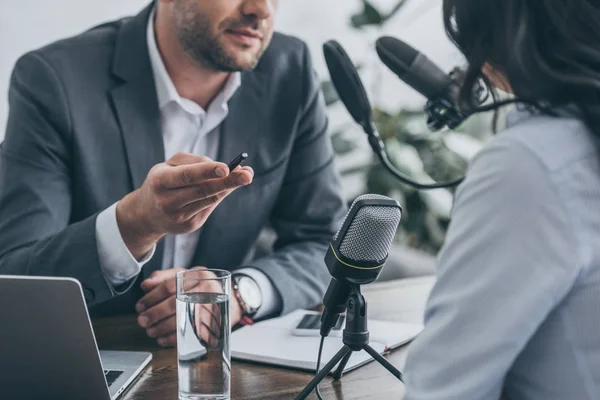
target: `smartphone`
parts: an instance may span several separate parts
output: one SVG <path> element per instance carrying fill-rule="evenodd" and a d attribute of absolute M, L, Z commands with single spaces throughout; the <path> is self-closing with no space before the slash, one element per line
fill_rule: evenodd
<path fill-rule="evenodd" d="M 296 336 L 320 336 L 321 318 L 321 314 L 306 314 L 302 319 L 293 331 L 292 334 Z M 345 320 L 345 316 L 343 315 L 339 317 L 337 322 L 333 328 L 331 332 L 330 336 L 338 337 L 342 337 L 342 327 Z"/>
<path fill-rule="evenodd" d="M 228 165 L 228 167 L 230 172 L 232 171 L 239 166 L 248 158 L 248 154 L 246 153 L 241 153 L 231 161 Z"/>

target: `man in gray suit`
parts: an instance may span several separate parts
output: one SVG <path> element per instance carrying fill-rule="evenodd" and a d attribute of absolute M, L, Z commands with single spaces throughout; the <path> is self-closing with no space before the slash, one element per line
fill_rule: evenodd
<path fill-rule="evenodd" d="M 74 277 L 80 281 L 92 316 L 138 312 L 138 323 L 163 346 L 175 345 L 174 274 L 191 266 L 232 270 L 236 284 L 232 304 L 232 323 L 275 315 L 318 304 L 330 279 L 322 259 L 329 241 L 340 223 L 345 211 L 328 136 L 325 110 L 307 48 L 301 41 L 272 31 L 277 0 L 160 0 L 134 17 L 101 25 L 80 35 L 26 54 L 15 65 L 9 95 L 10 111 L 5 140 L 0 149 L 0 273 Z M 272 254 L 253 260 L 252 251 L 260 233 L 269 224 L 278 236 Z M 221 161 L 229 161 L 241 152 L 249 153 L 251 167 L 239 167 L 231 172 Z"/>

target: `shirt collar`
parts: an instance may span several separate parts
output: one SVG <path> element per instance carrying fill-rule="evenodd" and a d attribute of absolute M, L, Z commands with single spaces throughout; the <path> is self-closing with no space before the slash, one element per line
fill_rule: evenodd
<path fill-rule="evenodd" d="M 577 118 L 581 119 L 581 114 L 575 106 L 549 107 L 547 112 L 540 110 L 522 103 L 516 103 L 506 115 L 506 127 L 509 128 L 514 126 L 534 117 L 544 115 L 551 115 L 563 118 Z"/>
<path fill-rule="evenodd" d="M 168 103 L 175 102 L 190 114 L 199 115 L 203 115 L 206 111 L 197 104 L 188 99 L 182 98 L 177 91 L 167 71 L 159 51 L 154 32 L 154 24 L 155 10 L 153 10 L 148 21 L 147 32 L 147 44 L 157 95 L 158 104 L 161 111 Z M 220 103 L 214 105 L 222 108 L 226 108 L 227 103 L 235 93 L 241 84 L 241 72 L 232 72 L 221 92 L 215 98 L 213 103 Z M 210 109 L 213 105 L 211 104 Z"/>

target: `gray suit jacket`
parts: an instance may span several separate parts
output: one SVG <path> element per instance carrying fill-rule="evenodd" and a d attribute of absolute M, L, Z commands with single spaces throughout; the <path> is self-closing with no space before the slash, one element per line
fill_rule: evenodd
<path fill-rule="evenodd" d="M 9 94 L 10 109 L 5 140 L 0 149 L 0 274 L 13 274 L 75 277 L 82 283 L 87 303 L 93 315 L 102 315 L 131 312 L 141 293 L 137 284 L 126 294 L 117 297 L 104 279 L 98 259 L 95 226 L 97 214 L 141 185 L 152 166 L 165 160 L 157 100 L 145 36 L 151 6 L 135 17 L 104 24 L 78 36 L 58 42 L 27 54 L 18 61 L 13 72 Z M 250 164 L 256 172 L 253 184 L 237 191 L 220 205 L 204 226 L 192 264 L 231 270 L 248 266 L 258 268 L 270 278 L 283 299 L 282 313 L 318 304 L 329 281 L 323 258 L 328 242 L 341 222 L 345 210 L 328 135 L 325 109 L 306 45 L 294 38 L 275 33 L 272 43 L 255 70 L 243 73 L 241 87 L 229 103 L 230 112 L 222 127 L 219 160 L 228 161 L 243 150 L 251 155 Z M 262 259 L 247 261 L 260 231 L 270 223 L 277 235 L 273 253 Z M 139 280 L 161 266 L 163 246 L 159 243 L 155 257 L 144 268 Z"/>

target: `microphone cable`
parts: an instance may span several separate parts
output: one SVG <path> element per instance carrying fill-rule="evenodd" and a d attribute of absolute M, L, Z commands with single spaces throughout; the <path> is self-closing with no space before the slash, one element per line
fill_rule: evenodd
<path fill-rule="evenodd" d="M 464 176 L 455 180 L 443 183 L 433 183 L 429 184 L 421 183 L 413 180 L 396 169 L 388 157 L 384 143 L 373 124 L 364 126 L 363 127 L 364 132 L 367 134 L 369 143 L 373 151 L 378 158 L 385 169 L 393 176 L 400 181 L 416 189 L 425 190 L 448 188 L 454 187 L 463 182 Z"/>
<path fill-rule="evenodd" d="M 321 360 L 324 343 L 325 336 L 321 336 L 320 344 L 319 349 L 318 355 L 317 364 L 315 372 L 315 376 L 319 373 Z M 320 392 L 320 391 L 318 383 L 315 389 L 315 390 L 318 400 L 323 400 L 322 396 Z"/>
<path fill-rule="evenodd" d="M 385 169 L 393 176 L 400 181 L 416 189 L 421 190 L 427 190 L 447 188 L 451 188 L 457 186 L 464 181 L 465 178 L 463 177 L 453 180 L 449 182 L 441 183 L 436 183 L 428 184 L 420 183 L 409 178 L 397 170 L 389 159 L 385 149 L 382 149 L 374 152 Z"/>

